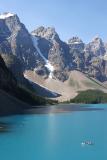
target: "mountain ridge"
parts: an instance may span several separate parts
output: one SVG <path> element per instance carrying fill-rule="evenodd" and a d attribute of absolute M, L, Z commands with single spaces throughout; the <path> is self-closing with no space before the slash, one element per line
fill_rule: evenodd
<path fill-rule="evenodd" d="M 62 86 L 69 79 L 72 74 L 74 70 L 82 73 L 80 74 L 87 74 L 89 78 L 93 78 L 97 80 L 102 83 L 107 81 L 107 46 L 105 42 L 99 37 L 95 37 L 92 41 L 87 44 L 82 41 L 80 37 L 74 37 L 70 38 L 67 42 L 62 41 L 59 36 L 54 27 L 46 27 L 42 26 L 36 29 L 30 33 L 27 29 L 25 25 L 21 22 L 17 14 L 7 13 L 0 15 L 0 54 L 3 58 L 5 62 L 7 67 L 11 70 L 17 80 L 23 84 L 25 84 L 24 74 L 26 79 L 26 73 L 30 71 L 36 76 L 37 74 L 44 82 L 47 80 L 53 81 L 57 81 L 61 82 Z M 78 82 L 80 78 L 82 78 L 78 77 Z M 29 79 L 31 78 L 27 77 L 29 81 Z M 58 93 L 58 95 L 60 94 L 62 93 Z"/>

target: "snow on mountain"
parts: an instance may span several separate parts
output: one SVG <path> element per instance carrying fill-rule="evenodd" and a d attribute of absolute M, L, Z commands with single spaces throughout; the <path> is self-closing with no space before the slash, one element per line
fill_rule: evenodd
<path fill-rule="evenodd" d="M 71 37 L 73 38 L 69 39 L 67 43 L 70 44 L 80 44 L 84 42 L 78 37 Z"/>
<path fill-rule="evenodd" d="M 49 79 L 50 77 L 52 80 L 54 68 L 47 59 L 46 64 L 47 65 L 45 65 L 48 69 L 50 73 L 49 75 Z"/>
<path fill-rule="evenodd" d="M 41 52 L 38 46 L 38 38 L 35 36 L 33 36 L 31 37 L 35 48 L 36 48 L 40 56 L 42 57 L 46 64 L 45 65 L 45 66 L 48 70 L 50 72 L 49 77 L 50 78 L 54 77 L 53 76 L 54 67 L 53 67 L 49 61 L 49 60 L 46 59 Z"/>
<path fill-rule="evenodd" d="M 107 52 L 103 57 L 104 60 L 107 61 Z"/>
<path fill-rule="evenodd" d="M 14 14 L 8 12 L 6 13 L 0 14 L 0 19 L 6 19 L 6 18 L 14 16 Z"/>

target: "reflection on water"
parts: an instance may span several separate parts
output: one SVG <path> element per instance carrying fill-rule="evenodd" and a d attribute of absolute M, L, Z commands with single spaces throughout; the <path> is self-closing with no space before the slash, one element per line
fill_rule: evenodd
<path fill-rule="evenodd" d="M 25 124 L 25 122 L 26 118 L 22 115 L 19 115 L 18 117 L 18 115 L 13 116 L 12 114 L 12 116 L 2 117 L 0 117 L 0 134 L 7 132 L 5 133 L 10 132 L 11 132 L 15 129 L 13 128 L 22 127 L 22 129 Z M 20 116 L 20 119 L 19 117 L 19 116 Z"/>
<path fill-rule="evenodd" d="M 65 105 L 67 104 L 63 104 L 61 105 L 57 105 L 45 107 L 37 108 L 32 109 L 26 112 L 25 114 L 48 114 L 48 120 L 47 125 L 48 123 L 47 127 L 49 128 L 50 133 L 51 133 L 54 134 L 55 132 L 56 121 L 55 116 L 56 113 L 67 113 L 77 111 L 100 111 L 105 109 L 101 107 L 102 108 L 95 106 L 97 105 L 93 105 L 93 107 L 89 105 L 77 105 L 69 104 Z M 9 132 L 11 132 L 16 126 L 16 128 L 19 127 L 23 130 L 23 129 L 25 125 L 27 120 L 26 121 L 26 116 L 20 115 L 20 119 L 19 116 L 13 116 L 1 117 L 0 120 L 1 121 L 0 124 L 0 133 Z M 13 122 L 13 118 L 12 119 L 9 117 L 13 117 L 14 117 L 14 121 Z M 52 135 L 50 134 L 50 139 L 52 139 Z"/>
<path fill-rule="evenodd" d="M 3 133 L 9 131 L 9 124 L 8 123 L 0 122 L 0 133 Z"/>
<path fill-rule="evenodd" d="M 40 107 L 32 109 L 27 112 L 27 113 L 31 114 L 29 113 L 34 114 L 45 114 L 60 113 L 70 112 L 77 111 L 100 111 L 105 109 L 103 108 L 101 108 L 96 106 L 96 108 L 93 104 L 93 107 L 89 107 L 92 105 L 83 105 L 69 104 L 65 105 L 67 104 L 62 105 L 64 104 L 60 105 L 56 105 L 47 107 L 39 108 Z"/>

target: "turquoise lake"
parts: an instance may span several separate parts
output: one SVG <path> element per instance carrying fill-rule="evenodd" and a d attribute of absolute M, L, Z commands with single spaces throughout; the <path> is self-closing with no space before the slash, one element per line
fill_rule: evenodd
<path fill-rule="evenodd" d="M 58 113 L 53 113 L 51 112 L 43 114 L 33 114 L 21 115 L 5 117 L 0 118 L 0 121 L 7 123 L 10 125 L 9 131 L 4 133 L 0 133 L 0 160 L 107 160 L 107 104 L 99 105 L 87 105 L 88 110 L 68 112 Z M 86 140 L 90 140 L 96 143 L 92 146 L 81 146 L 81 142 Z M 84 109 L 84 105 L 80 107 Z M 93 108 L 93 110 L 89 109 Z M 69 107 L 70 109 L 70 104 Z M 62 106 L 57 106 L 60 107 Z"/>

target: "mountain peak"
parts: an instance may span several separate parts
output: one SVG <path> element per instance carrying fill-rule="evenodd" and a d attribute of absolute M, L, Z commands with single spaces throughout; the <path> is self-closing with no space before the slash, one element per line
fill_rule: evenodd
<path fill-rule="evenodd" d="M 92 40 L 92 42 L 96 42 L 101 43 L 103 42 L 101 38 L 97 35 L 98 36 L 95 36 Z"/>
<path fill-rule="evenodd" d="M 46 28 L 42 26 L 38 28 L 33 31 L 32 30 L 32 35 L 37 36 L 48 39 L 53 40 L 53 39 L 58 40 L 59 38 L 58 34 L 56 33 L 58 32 L 56 32 L 54 27 L 48 27 Z"/>
<path fill-rule="evenodd" d="M 6 13 L 0 14 L 0 19 L 6 19 L 10 17 L 13 17 L 15 14 L 8 12 L 4 12 Z"/>
<path fill-rule="evenodd" d="M 72 37 L 72 38 L 68 40 L 68 44 L 79 44 L 84 42 L 78 37 Z"/>
<path fill-rule="evenodd" d="M 103 41 L 99 36 L 95 36 L 92 40 L 86 47 L 87 49 L 88 47 L 88 51 L 89 49 L 92 54 L 93 52 L 93 55 L 100 56 L 104 56 L 104 55 L 106 51 L 105 45 Z"/>

